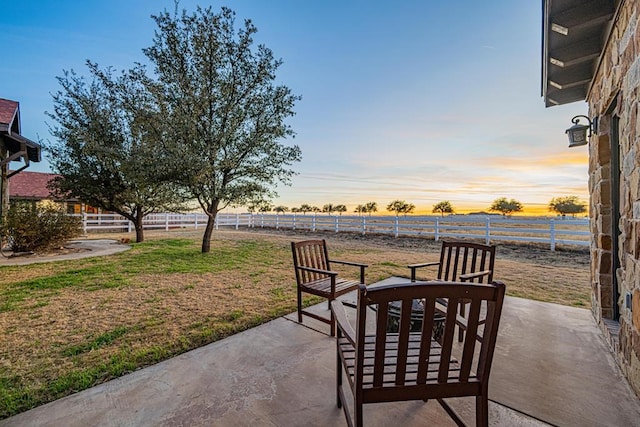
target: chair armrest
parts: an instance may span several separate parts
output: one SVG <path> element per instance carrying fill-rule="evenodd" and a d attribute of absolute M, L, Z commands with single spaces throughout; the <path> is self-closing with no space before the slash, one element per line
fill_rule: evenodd
<path fill-rule="evenodd" d="M 333 300 L 331 303 L 331 309 L 333 313 L 335 318 L 336 324 L 340 330 L 344 333 L 344 335 L 351 344 L 354 348 L 356 345 L 355 341 L 356 333 L 352 325 L 349 321 L 347 317 L 345 306 L 342 301 L 338 300 Z"/>
<path fill-rule="evenodd" d="M 481 271 L 472 273 L 463 274 L 459 276 L 459 281 L 463 282 L 477 278 L 490 275 L 492 271 L 490 270 L 483 270 L 485 271 Z"/>
<path fill-rule="evenodd" d="M 335 263 L 339 264 L 344 265 L 359 267 L 360 269 L 360 281 L 363 285 L 365 282 L 365 268 L 369 267 L 368 266 L 367 264 L 360 263 L 347 261 L 331 260 L 330 263 Z"/>
<path fill-rule="evenodd" d="M 337 276 L 338 274 L 337 272 L 326 270 L 310 267 L 301 266 L 297 266 L 296 268 L 302 270 L 321 274 L 325 274 L 331 276 Z"/>
<path fill-rule="evenodd" d="M 366 264 L 354 262 L 346 261 L 333 260 L 333 259 L 329 262 L 332 263 L 336 263 L 346 265 L 362 267 L 368 267 L 368 265 Z"/>
<path fill-rule="evenodd" d="M 440 264 L 440 262 L 429 262 L 425 263 L 421 263 L 413 264 L 407 266 L 411 271 L 411 282 L 415 282 L 416 280 L 416 269 L 424 267 L 432 266 L 436 266 Z"/>
<path fill-rule="evenodd" d="M 441 264 L 438 262 L 430 262 L 426 263 L 420 263 L 408 265 L 407 267 L 411 269 L 420 268 L 430 266 L 435 266 Z"/>

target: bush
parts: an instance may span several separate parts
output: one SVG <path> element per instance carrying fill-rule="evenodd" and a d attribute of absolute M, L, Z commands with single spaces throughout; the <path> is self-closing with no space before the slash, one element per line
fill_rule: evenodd
<path fill-rule="evenodd" d="M 36 204 L 26 203 L 13 203 L 7 213 L 0 227 L 3 242 L 7 242 L 10 249 L 14 252 L 40 252 L 62 246 L 66 240 L 79 236 L 82 232 L 81 222 L 80 218 L 68 216 L 61 205 L 47 200 Z"/>

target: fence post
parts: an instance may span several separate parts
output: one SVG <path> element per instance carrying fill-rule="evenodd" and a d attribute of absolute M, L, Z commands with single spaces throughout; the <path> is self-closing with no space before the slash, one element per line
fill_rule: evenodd
<path fill-rule="evenodd" d="M 362 218 L 362 235 L 365 235 L 366 233 L 366 218 L 364 215 Z"/>
<path fill-rule="evenodd" d="M 292 229 L 295 230 L 296 230 L 296 215 L 294 212 L 292 219 Z"/>
<path fill-rule="evenodd" d="M 217 214 L 214 221 L 214 226 L 215 230 L 218 230 L 219 226 L 219 222 L 221 215 L 222 214 Z"/>
<path fill-rule="evenodd" d="M 394 228 L 394 237 L 397 238 L 398 238 L 399 232 L 399 218 L 396 214 Z"/>
<path fill-rule="evenodd" d="M 236 213 L 236 217 L 235 228 L 237 231 L 239 227 L 239 213 Z"/>
<path fill-rule="evenodd" d="M 312 231 L 315 232 L 316 230 L 316 214 L 314 211 L 312 221 Z"/>
<path fill-rule="evenodd" d="M 127 223 L 127 232 L 129 232 L 129 234 L 132 230 L 132 222 L 129 220 Z"/>
<path fill-rule="evenodd" d="M 264 212 L 261 216 L 261 228 L 264 228 Z"/>
<path fill-rule="evenodd" d="M 435 221 L 434 239 L 436 242 L 439 241 L 439 218 L 437 217 L 436 216 Z"/>
<path fill-rule="evenodd" d="M 279 228 L 279 215 L 276 215 L 275 223 L 275 227 L 277 231 Z"/>
<path fill-rule="evenodd" d="M 165 231 L 169 231 L 169 214 L 167 213 L 165 213 Z"/>
<path fill-rule="evenodd" d="M 550 221 L 550 249 L 551 251 L 555 251 L 555 222 L 554 218 L 551 218 Z"/>
<path fill-rule="evenodd" d="M 335 232 L 338 233 L 339 231 L 339 218 L 336 214 L 335 219 Z"/>
<path fill-rule="evenodd" d="M 197 230 L 198 226 L 198 214 L 196 213 L 194 213 L 194 229 Z"/>
<path fill-rule="evenodd" d="M 486 216 L 488 217 L 485 217 L 485 237 L 486 245 L 489 245 L 490 243 L 490 217 Z"/>
<path fill-rule="evenodd" d="M 82 212 L 82 222 L 83 232 L 86 236 L 87 232 L 87 216 L 86 212 Z"/>

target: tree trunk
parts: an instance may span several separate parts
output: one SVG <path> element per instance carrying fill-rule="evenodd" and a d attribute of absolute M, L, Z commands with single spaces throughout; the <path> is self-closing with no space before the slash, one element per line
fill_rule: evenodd
<path fill-rule="evenodd" d="M 143 217 L 139 208 L 136 216 L 136 220 L 134 223 L 136 235 L 136 242 L 139 243 L 143 242 L 144 240 Z"/>
<path fill-rule="evenodd" d="M 208 219 L 203 238 L 202 245 L 202 253 L 209 253 L 210 249 L 212 233 L 214 228 L 216 215 L 214 214 L 208 216 Z"/>

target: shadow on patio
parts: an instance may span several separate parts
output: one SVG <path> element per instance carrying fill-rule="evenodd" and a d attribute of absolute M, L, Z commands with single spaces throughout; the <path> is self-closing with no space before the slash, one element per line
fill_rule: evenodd
<path fill-rule="evenodd" d="M 0 426 L 137 426 L 141 425 L 290 426 L 346 426 L 343 412 L 335 406 L 335 343 L 328 333 L 328 325 L 305 318 L 305 326 L 299 325 L 292 314 L 131 374 L 1 421 Z M 531 426 L 548 424 L 566 426 L 634 426 L 640 418 L 640 402 L 622 376 L 589 311 L 581 309 L 511 297 L 506 297 L 491 376 L 489 418 L 491 426 Z M 436 401 L 379 404 L 364 407 L 365 424 L 373 426 L 454 425 Z M 467 422 L 473 424 L 474 399 L 450 399 L 451 404 Z M 313 307 L 317 310 L 326 310 L 326 302 Z"/>

